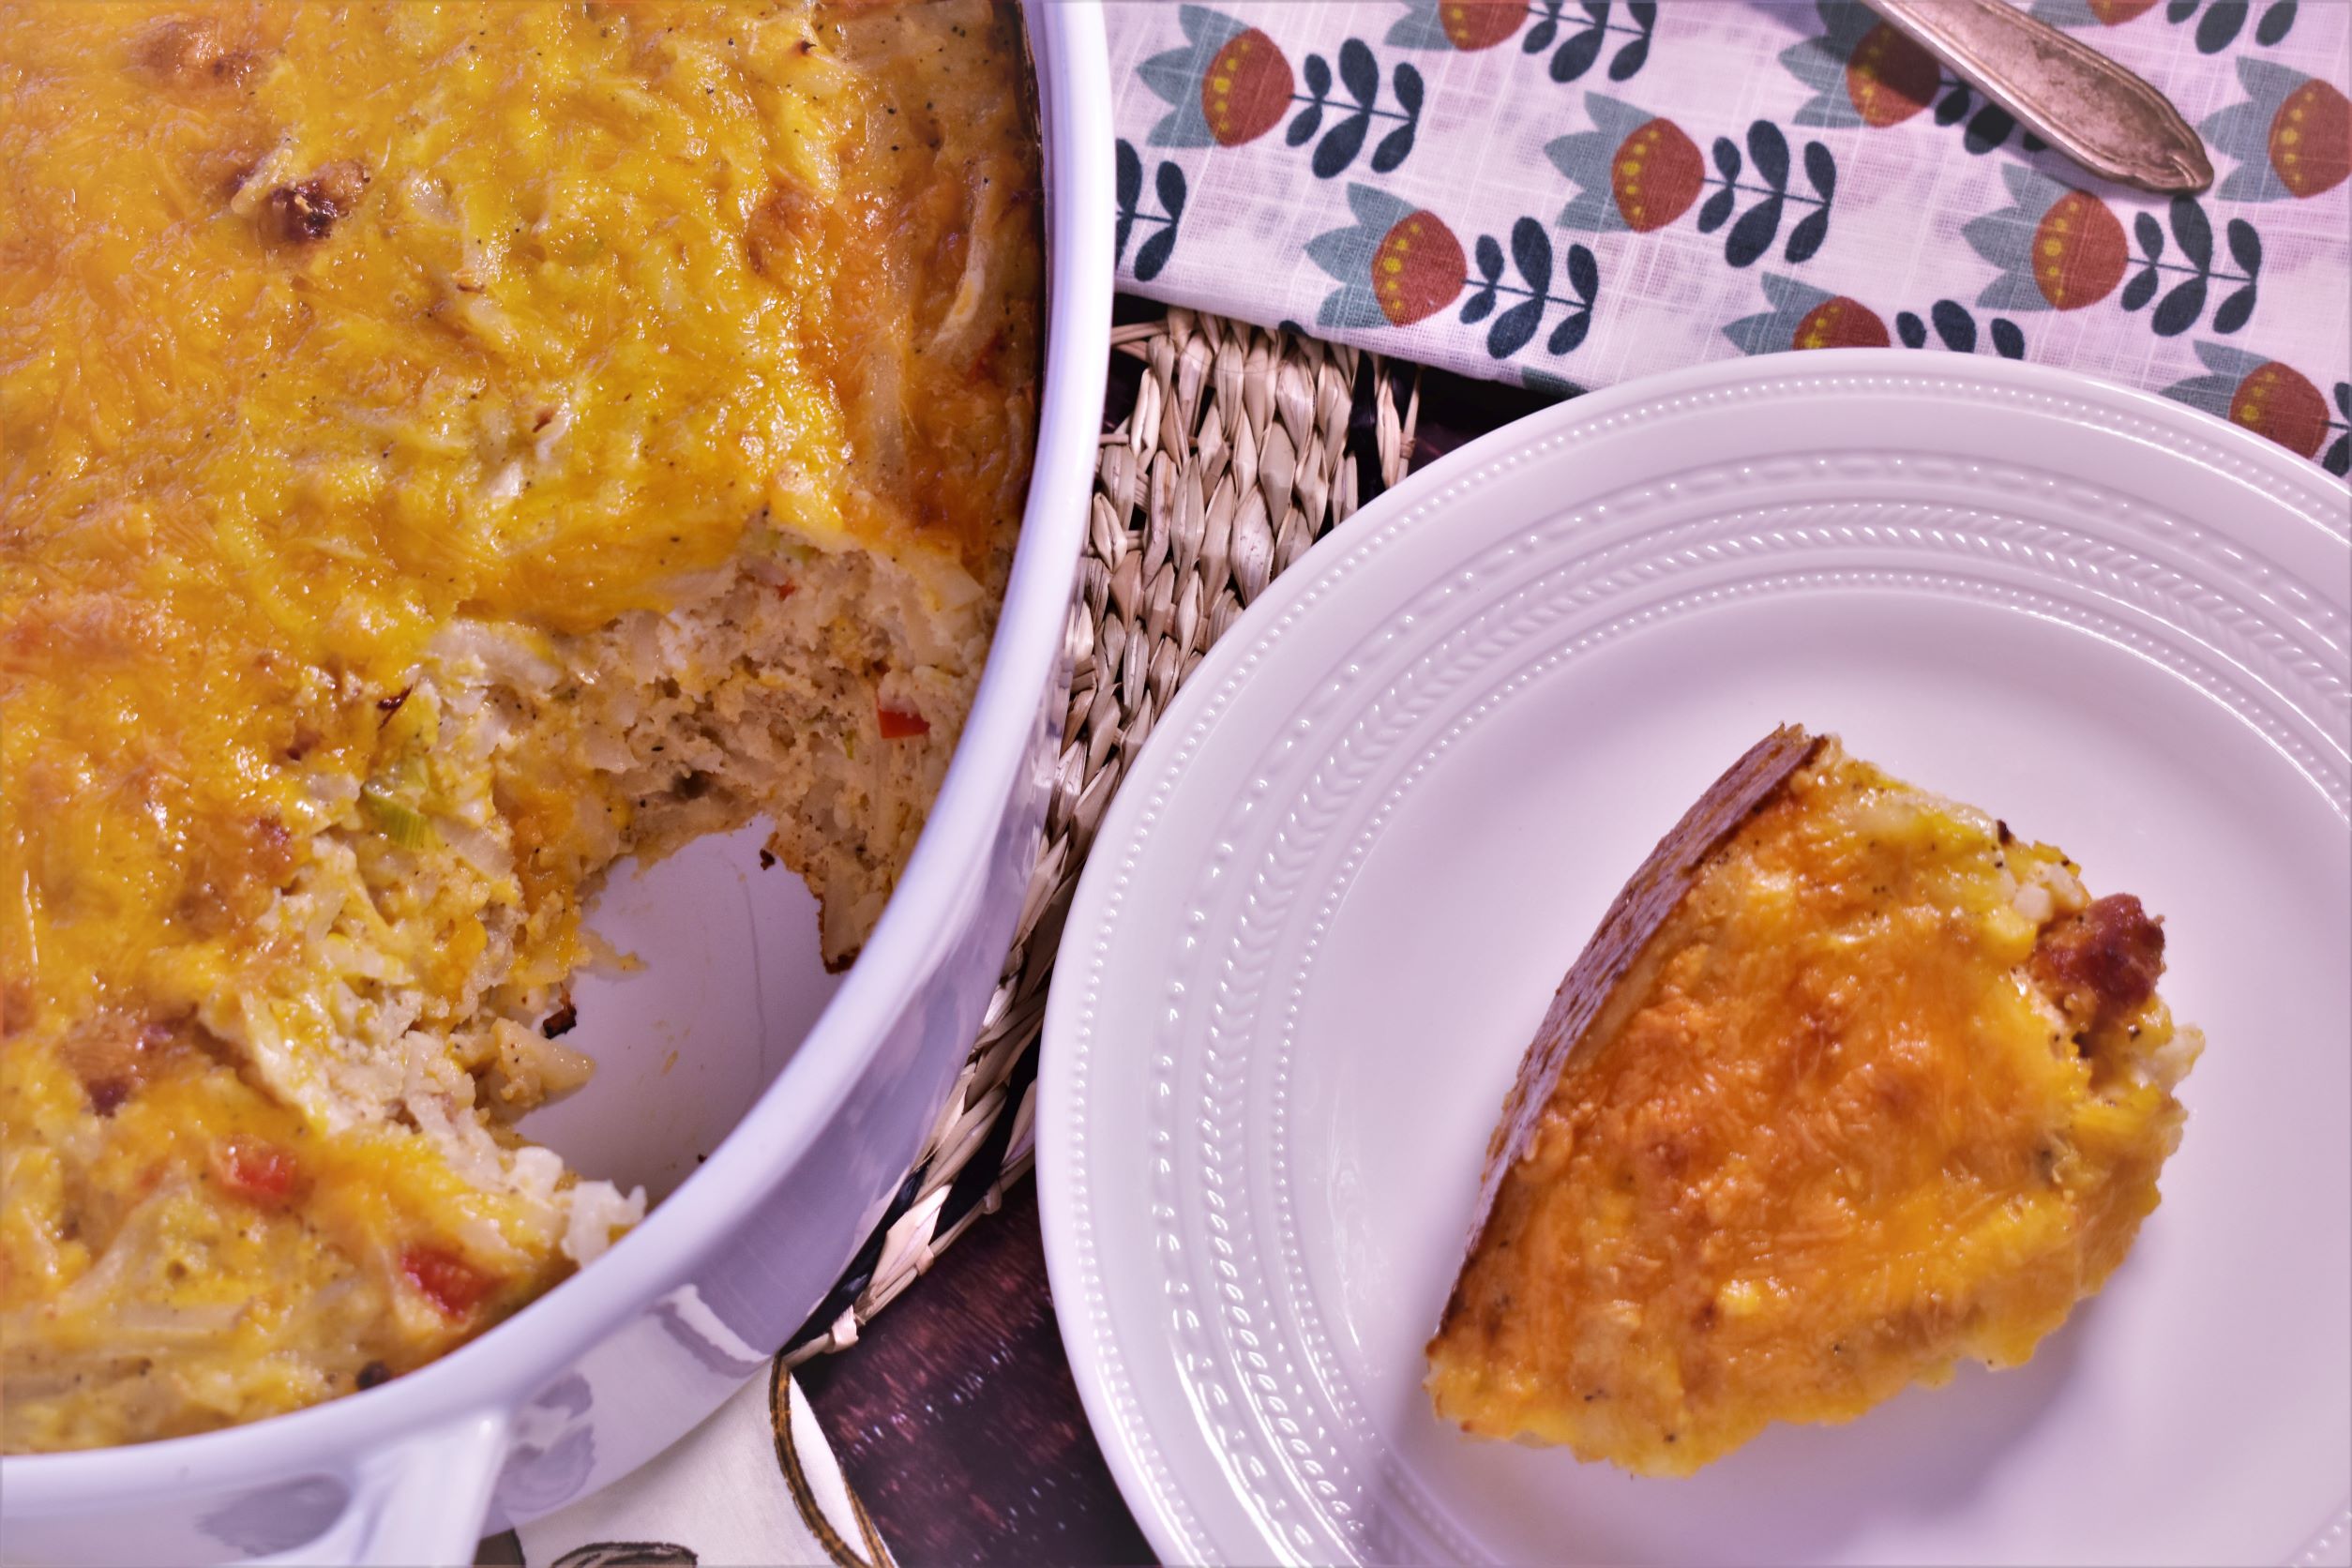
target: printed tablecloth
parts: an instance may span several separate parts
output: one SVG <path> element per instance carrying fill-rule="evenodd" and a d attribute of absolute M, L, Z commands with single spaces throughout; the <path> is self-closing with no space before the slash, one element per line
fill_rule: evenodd
<path fill-rule="evenodd" d="M 1466 373 L 1568 393 L 1727 355 L 1857 344 L 1982 353 L 2063 366 L 2169 396 L 2245 425 L 2342 475 L 2352 461 L 2352 5 L 2328 0 L 2031 0 L 2032 14 L 2074 33 L 2161 86 L 2206 138 L 2219 178 L 2203 197 L 2166 200 L 2097 181 L 2049 149 L 1855 0 L 1238 0 L 1225 5 L 1118 3 L 1108 9 L 1116 117 L 1121 286 L 1152 297 L 1304 331 Z"/>

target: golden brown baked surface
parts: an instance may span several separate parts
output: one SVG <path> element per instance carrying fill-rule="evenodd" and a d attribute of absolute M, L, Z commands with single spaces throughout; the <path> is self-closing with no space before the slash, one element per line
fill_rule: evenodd
<path fill-rule="evenodd" d="M 1016 18 L 980 0 L 900 8 L 769 3 L 16 3 L 0 19 L 0 1448 L 66 1448 L 188 1432 L 303 1405 L 406 1370 L 484 1329 L 603 1247 L 642 1203 L 568 1171 L 508 1124 L 591 1065 L 561 1045 L 583 905 L 612 861 L 767 815 L 776 852 L 823 897 L 827 958 L 853 954 L 911 849 L 976 682 L 1028 480 L 1042 294 L 1036 157 Z"/>
<path fill-rule="evenodd" d="M 1783 730 L 1734 765 L 1641 868 L 1569 977 L 1529 1054 L 1495 1138 L 1469 1254 L 1427 1355 L 1437 1411 L 1475 1434 L 1555 1443 L 1643 1474 L 1684 1474 L 1744 1443 L 1772 1421 L 1847 1421 L 1915 1381 L 1942 1382 L 1961 1358 L 2014 1365 L 2118 1265 L 2157 1199 L 2156 1179 L 2184 1117 L 2172 1091 L 2200 1045 L 2156 996 L 2164 933 L 2129 895 L 2091 900 L 2065 857 L 1973 809 L 1923 793 L 1795 730 Z"/>

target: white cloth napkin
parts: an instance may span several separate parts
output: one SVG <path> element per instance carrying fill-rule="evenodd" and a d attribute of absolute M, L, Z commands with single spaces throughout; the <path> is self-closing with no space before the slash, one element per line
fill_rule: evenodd
<path fill-rule="evenodd" d="M 698 1565 L 842 1564 L 849 1568 L 894 1568 L 893 1559 L 844 1476 L 808 1402 L 779 1362 L 747 1383 L 706 1421 L 642 1469 L 588 1498 L 517 1530 L 527 1568 L 687 1568 Z"/>

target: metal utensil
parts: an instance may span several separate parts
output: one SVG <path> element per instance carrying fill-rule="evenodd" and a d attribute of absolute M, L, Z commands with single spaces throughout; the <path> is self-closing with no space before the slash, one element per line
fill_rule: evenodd
<path fill-rule="evenodd" d="M 2167 194 L 2201 192 L 2212 185 L 2214 171 L 2198 134 L 2157 87 L 2083 43 L 1998 0 L 1863 0 L 1873 10 L 2017 118 L 2026 128 L 2093 173 L 2146 190 Z"/>

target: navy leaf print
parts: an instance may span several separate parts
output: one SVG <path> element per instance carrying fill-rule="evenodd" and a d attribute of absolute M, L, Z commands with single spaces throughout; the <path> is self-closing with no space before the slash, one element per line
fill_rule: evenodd
<path fill-rule="evenodd" d="M 1808 142 L 1804 151 L 1804 163 L 1809 181 L 1825 204 L 1833 198 L 1836 185 L 1836 173 L 1834 161 L 1826 146 L 1818 142 Z"/>
<path fill-rule="evenodd" d="M 1494 310 L 1499 297 L 1496 290 L 1490 286 L 1474 293 L 1462 309 L 1458 319 L 1464 324 L 1473 324 L 1484 319 Z"/>
<path fill-rule="evenodd" d="M 1751 124 L 1746 138 L 1748 150 L 1759 177 L 1775 191 L 1785 190 L 1789 170 L 1789 152 L 1786 138 L 1776 126 L 1766 120 L 1756 120 Z"/>
<path fill-rule="evenodd" d="M 1925 325 L 1915 312 L 1902 311 L 1896 318 L 1896 330 L 1899 339 L 1907 347 L 1916 349 L 1923 346 L 1926 339 Z"/>
<path fill-rule="evenodd" d="M 2165 242 L 2162 228 L 2151 213 L 2142 211 L 2134 216 L 2134 234 L 2148 260 L 2152 263 L 2162 258 Z"/>
<path fill-rule="evenodd" d="M 1548 292 L 1552 272 L 1552 251 L 1545 227 L 1530 218 L 1523 217 L 1515 221 L 1511 234 L 1511 247 L 1514 264 L 1532 294 L 1542 295 Z"/>
<path fill-rule="evenodd" d="M 1785 252 L 1786 260 L 1791 264 L 1801 264 L 1816 254 L 1826 237 L 1830 211 L 1824 205 L 1809 214 L 1792 229 Z"/>
<path fill-rule="evenodd" d="M 2169 0 L 2166 10 L 2166 21 L 2175 24 L 2181 23 L 2195 12 L 2201 0 Z"/>
<path fill-rule="evenodd" d="M 1412 148 L 1417 128 L 1410 123 L 1398 127 L 1385 135 L 1376 148 L 1370 162 L 1371 171 L 1377 173 L 1391 173 L 1400 165 Z"/>
<path fill-rule="evenodd" d="M 1549 68 L 1549 75 L 1554 82 L 1566 83 L 1577 80 L 1592 66 L 1606 40 L 1606 32 L 1597 25 L 1571 37 L 1554 55 Z"/>
<path fill-rule="evenodd" d="M 1776 195 L 1759 203 L 1734 224 L 1726 239 L 1725 252 L 1727 264 L 1738 268 L 1753 264 L 1770 246 L 1777 233 L 1782 215 L 1784 199 Z"/>
<path fill-rule="evenodd" d="M 2151 322 L 2151 329 L 2156 335 L 2165 337 L 2179 336 L 2194 324 L 2203 309 L 2207 292 L 2207 279 L 2202 274 L 2184 281 L 2170 291 L 2157 307 Z"/>
<path fill-rule="evenodd" d="M 1312 138 L 1320 126 L 1324 104 L 1319 99 L 1309 103 L 1291 122 L 1286 132 L 1286 144 L 1294 147 L 1302 145 Z M 1311 61 L 1319 57 L 1310 56 Z"/>
<path fill-rule="evenodd" d="M 1474 246 L 1476 263 L 1482 277 L 1490 282 L 1500 278 L 1504 264 L 1503 253 L 1499 243 L 1491 235 L 1481 235 Z"/>
<path fill-rule="evenodd" d="M 2280 0 L 2264 12 L 2255 31 L 2256 41 L 2263 46 L 2272 46 L 2283 40 L 2294 25 L 2298 9 L 2297 0 Z"/>
<path fill-rule="evenodd" d="M 1119 139 L 1115 150 L 1115 182 L 1117 205 L 1131 210 L 1139 202 L 1142 177 L 1140 159 L 1132 143 L 1123 139 Z"/>
<path fill-rule="evenodd" d="M 2352 470 L 2352 435 L 2339 437 L 2329 450 L 2323 461 L 2325 471 L 2341 477 L 2346 475 L 2348 470 Z"/>
<path fill-rule="evenodd" d="M 1177 232 L 1172 224 L 1160 228 L 1147 238 L 1138 249 L 1135 262 L 1135 276 L 1138 281 L 1150 281 L 1158 275 L 1172 252 Z"/>
<path fill-rule="evenodd" d="M 1996 318 L 1991 322 L 1990 334 L 1995 349 L 2000 356 L 2012 359 L 2021 359 L 2025 352 L 2025 341 L 2022 332 L 2014 323 L 2005 318 Z"/>
<path fill-rule="evenodd" d="M 1319 54 L 1310 53 L 1306 58 L 1303 70 L 1304 82 L 1310 95 L 1319 99 L 1327 97 L 1332 83 L 1331 72 L 1327 62 Z"/>
<path fill-rule="evenodd" d="M 1712 144 L 1713 161 L 1726 182 L 1736 181 L 1742 168 L 1742 160 L 1736 145 L 1729 138 L 1718 136 Z"/>
<path fill-rule="evenodd" d="M 1186 182 L 1182 169 L 1172 161 L 1162 161 L 1155 175 L 1155 189 L 1171 229 L 1183 214 L 1187 197 Z"/>
<path fill-rule="evenodd" d="M 2014 129 L 2015 120 L 1998 105 L 1987 103 L 1970 121 L 1964 136 L 1964 147 L 1971 154 L 1983 154 L 2000 145 Z"/>
<path fill-rule="evenodd" d="M 2118 302 L 2122 309 L 2128 312 L 2135 311 L 2145 307 L 2154 296 L 2160 282 L 2159 275 L 2154 267 L 2150 266 L 2134 275 L 2123 290 Z"/>
<path fill-rule="evenodd" d="M 1727 220 L 1736 202 L 1736 191 L 1727 185 L 1723 188 L 1713 193 L 1701 207 L 1696 222 L 1697 231 L 1702 234 L 1711 234 Z"/>
<path fill-rule="evenodd" d="M 2201 53 L 2217 54 L 2233 41 L 2243 25 L 2249 8 L 2244 0 L 2215 0 L 2200 21 L 2195 33 L 2196 47 Z"/>
<path fill-rule="evenodd" d="M 1368 47 L 1359 38 L 1350 38 L 1343 42 L 1338 53 L 1338 69 L 1341 80 L 1359 105 L 1370 105 L 1377 97 L 1380 85 L 1378 65 Z"/>
<path fill-rule="evenodd" d="M 1931 309 L 1931 317 L 1938 336 L 1947 347 L 1957 353 L 1973 353 L 1976 345 L 1977 328 L 1972 315 L 1955 301 L 1944 299 L 1937 301 Z"/>
<path fill-rule="evenodd" d="M 1545 302 L 1541 296 L 1524 300 L 1496 317 L 1487 336 L 1486 348 L 1490 356 L 1499 359 L 1507 358 L 1531 340 L 1540 324 Z"/>
<path fill-rule="evenodd" d="M 1342 119 L 1318 145 L 1310 160 L 1310 168 L 1318 178 L 1333 178 L 1349 164 L 1361 149 L 1370 124 L 1369 116 L 1360 113 Z"/>
<path fill-rule="evenodd" d="M 1938 103 L 1935 112 L 1935 121 L 1937 126 L 1947 128 L 1957 123 L 1966 116 L 1973 99 L 1967 85 L 1955 83 L 1952 91 Z"/>
<path fill-rule="evenodd" d="M 1594 301 L 1598 289 L 1598 270 L 1594 253 L 1581 243 L 1570 246 L 1567 261 L 1567 275 L 1570 285 L 1578 299 L 1589 305 Z"/>
<path fill-rule="evenodd" d="M 1622 82 L 1628 80 L 1639 71 L 1645 63 L 1650 47 L 1650 38 L 1644 35 L 1626 43 L 1612 59 L 1607 74 L 1612 82 Z"/>
<path fill-rule="evenodd" d="M 2212 239 L 2209 221 L 2196 202 L 2188 196 L 2177 196 L 2171 202 L 2169 215 L 2173 234 L 2184 255 L 2201 272 L 2209 268 L 2212 255 Z"/>
<path fill-rule="evenodd" d="M 2256 301 L 2256 288 L 2250 282 L 2230 294 L 2216 310 L 2211 324 L 2216 334 L 2226 335 L 2239 331 L 2251 317 Z"/>
<path fill-rule="evenodd" d="M 1576 312 L 1563 318 L 1553 330 L 1545 344 L 1546 352 L 1556 355 L 1571 352 L 1580 345 L 1588 334 L 1591 319 L 1590 309 Z"/>
<path fill-rule="evenodd" d="M 1420 72 L 1410 63 L 1399 63 L 1395 68 L 1393 78 L 1393 89 L 1396 99 L 1409 115 L 1417 116 L 1424 103 L 1424 83 Z"/>
<path fill-rule="evenodd" d="M 2243 219 L 2231 219 L 2225 228 L 2227 244 L 2233 258 L 2250 280 L 2259 276 L 2262 261 L 2262 247 L 2257 232 Z"/>

